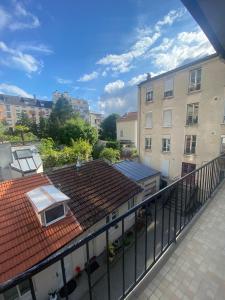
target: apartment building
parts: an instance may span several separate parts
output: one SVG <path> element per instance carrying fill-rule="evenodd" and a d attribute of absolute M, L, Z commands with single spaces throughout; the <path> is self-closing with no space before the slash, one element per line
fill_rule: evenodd
<path fill-rule="evenodd" d="M 90 112 L 89 117 L 89 121 L 90 125 L 94 127 L 98 130 L 100 129 L 100 126 L 102 122 L 104 117 L 103 118 L 103 114 L 94 112 Z"/>
<path fill-rule="evenodd" d="M 2 94 L 0 94 L 0 121 L 5 120 L 10 127 L 14 127 L 17 121 L 19 121 L 21 116 L 22 112 L 27 114 L 28 117 L 34 120 L 34 121 L 38 123 L 39 121 L 41 116 L 46 118 L 50 115 L 52 107 L 52 102 L 43 100 L 36 99 L 35 97 L 33 98 L 27 98 L 18 96 L 14 96 Z"/>
<path fill-rule="evenodd" d="M 220 154 L 224 147 L 225 139 L 225 115 L 224 111 L 225 105 L 225 65 L 218 55 L 214 54 L 213 55 L 203 58 L 147 80 L 139 84 L 138 105 L 139 117 L 139 131 L 138 148 L 141 162 L 154 168 L 161 171 L 162 175 L 167 179 L 173 180 L 190 172 Z"/>
<path fill-rule="evenodd" d="M 52 96 L 52 100 L 54 104 L 60 97 L 63 97 L 67 99 L 71 104 L 74 111 L 75 112 L 79 113 L 80 117 L 84 119 L 85 121 L 89 122 L 89 114 L 90 114 L 88 101 L 82 99 L 78 99 L 73 97 L 67 92 L 63 92 L 55 91 Z"/>
<path fill-rule="evenodd" d="M 128 112 L 121 117 L 117 119 L 116 125 L 117 131 L 117 140 L 121 142 L 120 143 L 126 146 L 133 146 L 137 147 L 137 119 L 138 115 L 137 112 Z"/>

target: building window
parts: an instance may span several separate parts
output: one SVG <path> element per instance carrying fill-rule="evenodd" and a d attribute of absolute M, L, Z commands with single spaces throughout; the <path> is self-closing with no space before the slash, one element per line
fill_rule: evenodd
<path fill-rule="evenodd" d="M 63 218 L 65 215 L 64 205 L 62 204 L 60 205 L 59 205 L 53 208 L 49 209 L 45 211 L 45 224 L 48 225 L 49 225 Z"/>
<path fill-rule="evenodd" d="M 152 145 L 152 141 L 151 137 L 146 137 L 145 140 L 145 149 L 147 150 L 151 150 Z"/>
<path fill-rule="evenodd" d="M 164 83 L 164 98 L 171 97 L 173 96 L 173 84 L 174 86 L 173 78 L 168 78 L 170 79 L 166 79 Z"/>
<path fill-rule="evenodd" d="M 163 138 L 162 141 L 162 152 L 170 152 L 170 138 Z"/>
<path fill-rule="evenodd" d="M 172 125 L 172 110 L 170 109 L 168 110 L 164 110 L 163 113 L 163 127 L 171 127 Z"/>
<path fill-rule="evenodd" d="M 146 101 L 149 102 L 153 101 L 153 90 L 147 90 L 146 95 Z"/>
<path fill-rule="evenodd" d="M 185 138 L 185 154 L 195 154 L 196 148 L 196 135 L 186 135 Z"/>
<path fill-rule="evenodd" d="M 29 280 L 24 280 L 19 284 L 8 290 L 4 292 L 4 300 L 14 300 L 18 299 L 29 292 L 30 292 L 30 287 Z"/>
<path fill-rule="evenodd" d="M 11 118 L 11 112 L 7 112 L 6 114 L 7 118 Z"/>
<path fill-rule="evenodd" d="M 107 216 L 106 217 L 106 223 L 110 223 L 109 222 L 114 220 L 115 219 L 119 216 L 119 211 L 117 210 L 113 211 L 112 213 Z"/>
<path fill-rule="evenodd" d="M 148 128 L 152 128 L 152 112 L 148 112 L 147 114 L 146 112 L 146 121 L 145 119 L 146 122 L 145 127 Z"/>
<path fill-rule="evenodd" d="M 191 103 L 193 104 L 188 104 L 187 107 L 187 112 L 186 125 L 190 125 L 197 124 L 198 122 L 198 117 L 199 103 Z"/>
<path fill-rule="evenodd" d="M 135 199 L 133 198 L 129 200 L 128 203 L 128 210 L 129 210 L 135 206 Z"/>
<path fill-rule="evenodd" d="M 123 137 L 123 130 L 120 130 L 120 137 Z"/>
<path fill-rule="evenodd" d="M 190 71 L 189 84 L 189 92 L 196 91 L 201 89 L 201 68 L 197 68 L 199 69 L 195 69 Z"/>
<path fill-rule="evenodd" d="M 6 111 L 11 111 L 10 105 L 6 105 Z"/>

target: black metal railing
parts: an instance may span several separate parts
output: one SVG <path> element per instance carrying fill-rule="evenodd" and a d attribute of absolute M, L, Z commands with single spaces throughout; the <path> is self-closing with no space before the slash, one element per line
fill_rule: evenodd
<path fill-rule="evenodd" d="M 60 262 L 62 277 L 65 289 L 66 299 L 69 299 L 66 276 L 66 271 L 64 261 L 65 257 L 83 246 L 86 256 L 86 279 L 87 293 L 80 299 L 98 299 L 97 295 L 100 294 L 102 299 L 121 299 L 125 298 L 151 269 L 157 263 L 159 259 L 177 239 L 179 235 L 190 222 L 200 209 L 202 208 L 224 178 L 225 162 L 225 156 L 221 156 L 214 159 L 151 196 L 111 222 L 79 241 L 58 252 L 22 274 L 11 280 L 0 285 L 0 294 L 4 292 L 25 280 L 29 280 L 32 299 L 36 299 L 38 293 L 35 289 L 32 278 L 38 273 L 57 262 Z M 101 279 L 96 280 L 91 272 L 90 242 L 105 234 L 105 252 L 100 256 L 104 257 L 103 262 L 105 266 Z M 112 239 L 111 232 L 119 223 L 120 237 L 115 241 Z M 128 219 L 131 225 L 127 226 Z M 73 298 L 79 299 L 78 295 Z"/>

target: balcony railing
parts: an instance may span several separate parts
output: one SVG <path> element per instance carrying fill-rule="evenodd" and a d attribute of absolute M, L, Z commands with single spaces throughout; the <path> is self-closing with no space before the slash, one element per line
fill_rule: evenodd
<path fill-rule="evenodd" d="M 90 245 L 92 241 L 100 236 L 104 235 L 105 241 L 105 262 L 106 260 L 104 291 L 106 295 L 103 299 L 123 299 L 132 291 L 141 280 L 153 267 L 164 253 L 176 242 L 177 238 L 184 229 L 190 223 L 192 219 L 207 202 L 220 183 L 224 179 L 225 159 L 224 155 L 214 159 L 146 199 L 145 200 L 114 220 L 75 244 L 69 246 L 65 249 L 60 251 L 13 279 L 5 283 L 0 285 L 0 294 L 18 284 L 27 278 L 29 280 L 32 299 L 36 298 L 32 277 L 56 262 L 60 261 L 66 299 L 69 297 L 66 282 L 66 275 L 64 261 L 64 257 L 82 247 L 84 247 L 86 254 L 86 268 L 89 299 L 94 299 L 95 284 L 90 269 L 91 262 L 90 251 Z M 119 254 L 121 277 L 117 275 L 117 282 L 120 286 L 119 293 L 115 294 L 115 284 L 112 280 L 112 260 Z M 121 231 L 121 236 L 115 241 L 110 240 L 110 232 L 118 225 L 120 225 Z M 133 217 L 133 226 L 126 232 L 126 222 Z M 126 244 L 128 233 L 131 238 L 129 248 Z M 128 248 L 132 251 L 132 259 L 127 257 Z M 126 272 L 128 265 L 130 272 Z"/>

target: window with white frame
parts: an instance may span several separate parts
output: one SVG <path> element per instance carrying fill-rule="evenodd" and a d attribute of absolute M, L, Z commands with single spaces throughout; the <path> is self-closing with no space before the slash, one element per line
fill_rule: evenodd
<path fill-rule="evenodd" d="M 118 210 L 114 210 L 112 213 L 107 216 L 106 217 L 106 223 L 110 223 L 109 222 L 114 220 L 115 219 L 119 216 L 119 211 Z"/>
<path fill-rule="evenodd" d="M 64 204 L 61 204 L 49 209 L 44 212 L 45 216 L 45 224 L 48 225 L 49 225 L 65 217 L 65 211 Z"/>
<path fill-rule="evenodd" d="M 9 289 L 3 293 L 4 297 L 4 300 L 17 300 L 29 293 L 30 293 L 30 286 L 29 281 L 28 279 L 23 281 L 17 285 Z"/>
<path fill-rule="evenodd" d="M 147 89 L 146 94 L 146 102 L 150 102 L 153 101 L 153 89 L 151 88 L 149 89 Z"/>
<path fill-rule="evenodd" d="M 171 127 L 172 125 L 172 110 L 170 109 L 166 109 L 168 110 L 164 110 L 163 113 L 163 127 Z"/>
<path fill-rule="evenodd" d="M 201 89 L 201 68 L 198 68 L 190 71 L 189 80 L 189 92 L 196 91 Z"/>
<path fill-rule="evenodd" d="M 145 137 L 145 150 L 151 150 L 152 144 L 152 138 L 150 137 Z"/>
<path fill-rule="evenodd" d="M 184 153 L 187 154 L 195 154 L 196 150 L 196 135 L 186 135 L 185 138 L 185 146 Z"/>
<path fill-rule="evenodd" d="M 164 83 L 164 98 L 171 97 L 173 96 L 174 80 L 173 78 L 169 78 L 165 80 Z"/>
<path fill-rule="evenodd" d="M 187 110 L 186 125 L 193 125 L 198 123 L 198 115 L 199 107 L 199 103 L 191 103 L 193 104 L 188 104 L 187 106 Z"/>
<path fill-rule="evenodd" d="M 135 206 L 135 198 L 132 198 L 128 200 L 128 210 L 129 210 Z"/>
<path fill-rule="evenodd" d="M 152 128 L 152 122 L 153 124 L 152 119 L 152 112 L 148 112 L 146 113 L 145 126 L 147 128 Z"/>
<path fill-rule="evenodd" d="M 162 152 L 170 152 L 170 138 L 166 137 L 167 138 L 162 138 Z"/>

